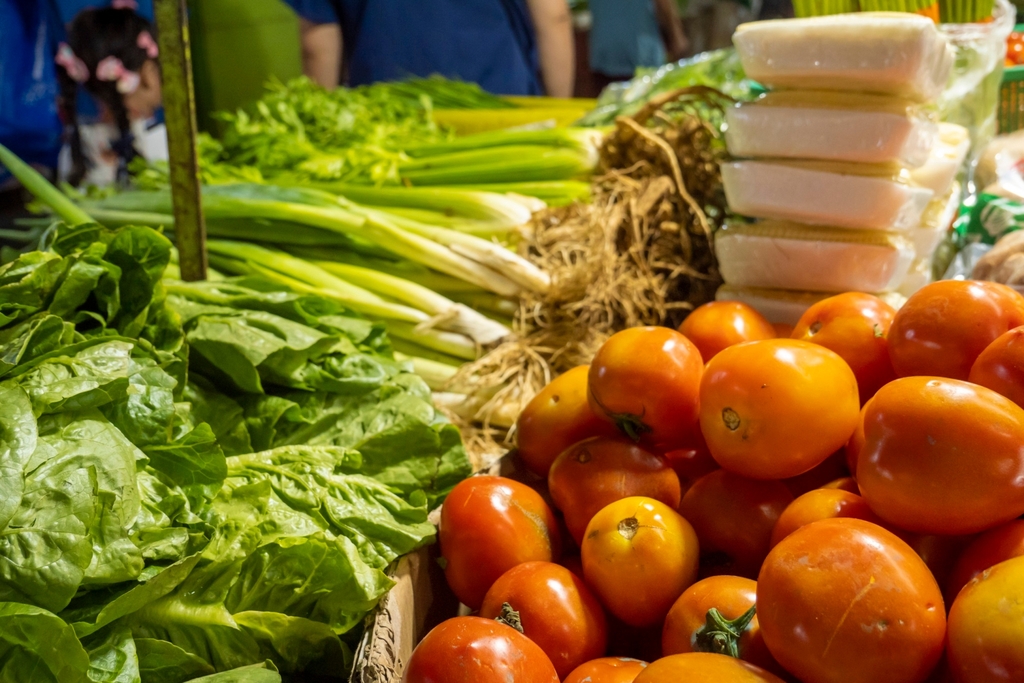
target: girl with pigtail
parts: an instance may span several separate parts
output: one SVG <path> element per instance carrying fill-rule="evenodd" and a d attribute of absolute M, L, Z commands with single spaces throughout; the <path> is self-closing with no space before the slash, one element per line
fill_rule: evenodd
<path fill-rule="evenodd" d="M 134 11 L 132 0 L 121 0 L 108 8 L 85 10 L 77 15 L 68 28 L 68 41 L 59 45 L 55 58 L 60 88 L 59 106 L 66 129 L 66 151 L 62 165 L 64 178 L 75 187 L 87 179 L 96 185 L 111 180 L 126 183 L 128 164 L 141 153 L 151 160 L 166 158 L 166 133 L 162 126 L 150 125 L 161 105 L 161 87 L 158 49 L 150 23 Z M 104 140 L 95 133 L 103 128 L 88 131 L 79 121 L 77 101 L 81 87 L 99 103 L 107 122 L 114 126 L 113 139 Z M 139 149 L 139 141 L 148 143 L 145 151 Z"/>

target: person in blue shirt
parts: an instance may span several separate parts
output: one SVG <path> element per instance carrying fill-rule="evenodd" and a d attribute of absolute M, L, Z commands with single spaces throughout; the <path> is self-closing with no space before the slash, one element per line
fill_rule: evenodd
<path fill-rule="evenodd" d="M 589 0 L 592 23 L 590 38 L 590 69 L 603 78 L 604 83 L 631 78 L 637 69 L 643 67 L 656 67 L 683 57 L 688 47 L 675 0 Z"/>
<path fill-rule="evenodd" d="M 305 74 L 325 87 L 334 87 L 343 81 L 352 86 L 436 74 L 477 84 L 495 94 L 571 97 L 575 76 L 572 18 L 566 0 L 286 0 L 300 16 Z M 348 78 L 342 79 L 343 65 Z"/>

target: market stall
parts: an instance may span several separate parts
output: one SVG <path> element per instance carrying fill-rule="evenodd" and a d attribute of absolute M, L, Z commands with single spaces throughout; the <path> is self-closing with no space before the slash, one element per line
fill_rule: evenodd
<path fill-rule="evenodd" d="M 495 97 L 470 84 L 434 77 L 326 91 L 306 79 L 272 83 L 252 107 L 218 114 L 218 136 L 197 132 L 183 1 L 157 2 L 171 161 L 133 162 L 128 186 L 59 189 L 0 145 L 0 162 L 36 196 L 38 212 L 20 249 L 5 248 L 0 273 L 0 511 L 0 615 L 1 674 L 18 681 L 255 681 L 659 683 L 663 681 L 965 683 L 1024 680 L 1024 359 L 1024 268 L 1024 142 L 1009 129 L 1012 86 L 998 102 L 1012 19 L 1010 5 L 935 3 L 879 14 L 863 3 L 797 3 L 798 18 L 741 25 L 730 48 L 643 73 L 592 101 Z"/>

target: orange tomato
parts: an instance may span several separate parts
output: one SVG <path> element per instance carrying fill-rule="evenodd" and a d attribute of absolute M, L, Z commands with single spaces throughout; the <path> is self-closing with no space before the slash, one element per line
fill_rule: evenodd
<path fill-rule="evenodd" d="M 712 455 L 723 468 L 744 476 L 760 479 L 781 479 L 800 475 L 818 465 L 847 442 L 856 426 L 860 405 L 855 377 L 846 362 L 832 351 L 817 345 L 795 340 L 769 340 L 743 344 L 725 349 L 708 364 L 700 388 L 700 426 Z"/>
<path fill-rule="evenodd" d="M 944 280 L 929 284 L 913 295 L 898 312 L 893 322 L 888 338 L 891 361 L 898 376 L 935 376 L 967 381 L 973 364 L 981 353 L 1002 334 L 1024 324 L 1024 297 L 1005 285 L 990 282 Z"/>
<path fill-rule="evenodd" d="M 939 587 L 922 560 L 902 540 L 873 523 L 850 518 L 817 521 L 790 534 L 771 551 L 758 577 L 757 608 L 761 631 L 769 650 L 779 663 L 805 683 L 921 683 L 941 658 L 945 632 L 945 612 Z"/>
<path fill-rule="evenodd" d="M 776 338 L 790 338 L 796 326 L 785 323 L 772 323 L 772 327 L 774 328 Z"/>
<path fill-rule="evenodd" d="M 798 529 L 817 521 L 834 518 L 856 518 L 876 523 L 880 523 L 876 515 L 872 512 L 865 499 L 857 494 L 837 489 L 819 489 L 810 491 L 794 500 L 781 514 L 772 532 L 771 545 L 773 547 Z"/>
<path fill-rule="evenodd" d="M 824 486 L 830 482 L 850 474 L 846 464 L 845 450 L 841 449 L 827 458 L 822 463 L 801 475 L 783 480 L 783 482 L 795 497 Z"/>
<path fill-rule="evenodd" d="M 991 567 L 1012 558 L 1024 556 L 1024 520 L 1013 520 L 986 532 L 975 539 L 963 551 L 955 564 L 946 584 L 947 588 L 946 595 L 948 600 L 952 601 L 969 581 Z"/>
<path fill-rule="evenodd" d="M 996 339 L 980 354 L 970 370 L 969 381 L 992 390 L 1010 399 L 1019 406 L 1024 407 L 1024 327 L 1018 327 L 1007 332 Z"/>
<path fill-rule="evenodd" d="M 877 390 L 896 377 L 889 357 L 887 335 L 896 313 L 895 309 L 877 297 L 869 294 L 850 292 L 831 297 L 812 305 L 803 315 L 792 333 L 792 338 L 818 344 L 834 351 L 847 362 L 856 377 L 861 403 L 866 402 Z"/>
<path fill-rule="evenodd" d="M 673 655 L 657 660 L 651 664 L 636 678 L 634 683 L 680 683 L 684 680 L 688 683 L 782 683 L 781 679 L 759 667 L 725 655 L 709 653 L 687 653 Z"/>
<path fill-rule="evenodd" d="M 699 540 L 701 553 L 701 571 L 703 575 L 728 574 L 750 577 L 755 577 L 769 549 L 772 531 L 779 517 L 794 498 L 782 482 L 753 480 L 720 469 L 707 475 L 694 484 L 684 497 L 678 510 L 693 527 Z"/>
<path fill-rule="evenodd" d="M 890 527 L 889 530 L 910 546 L 925 563 L 940 586 L 945 585 L 958 558 L 975 536 L 955 536 L 932 534 L 914 534 L 895 527 Z"/>
<path fill-rule="evenodd" d="M 565 677 L 579 665 L 604 654 L 607 644 L 607 623 L 601 606 L 582 580 L 563 567 L 547 562 L 528 562 L 514 567 L 501 576 L 488 590 L 480 610 L 480 617 L 493 619 L 501 614 L 503 604 L 508 603 L 520 616 L 524 635 L 539 645 L 551 661 L 560 677 Z"/>
<path fill-rule="evenodd" d="M 537 394 L 522 411 L 516 423 L 516 436 L 518 452 L 526 468 L 538 476 L 546 477 L 551 465 L 560 453 L 577 442 L 596 436 L 612 436 L 616 433 L 613 427 L 594 413 L 588 402 L 587 379 L 590 366 L 578 366 L 554 379 Z"/>
<path fill-rule="evenodd" d="M 639 674 L 648 664 L 639 660 L 623 657 L 606 657 L 593 660 L 580 666 L 572 672 L 564 679 L 562 683 L 632 683 Z"/>
<path fill-rule="evenodd" d="M 826 484 L 821 487 L 823 489 L 836 489 L 845 491 L 859 495 L 860 493 L 859 487 L 856 482 L 855 478 L 851 477 L 842 477 Z"/>
<path fill-rule="evenodd" d="M 682 495 L 698 480 L 707 474 L 718 469 L 718 464 L 711 455 L 703 438 L 698 429 L 692 445 L 672 450 L 665 453 L 664 458 L 677 474 L 680 481 Z"/>
<path fill-rule="evenodd" d="M 585 578 L 609 611 L 624 622 L 635 627 L 651 626 L 660 622 L 676 599 L 696 579 L 699 556 L 697 536 L 690 524 L 671 508 L 656 500 L 642 497 L 630 497 L 611 503 L 596 514 L 588 525 L 581 550 Z"/>
<path fill-rule="evenodd" d="M 1024 557 L 1017 557 L 991 567 L 971 580 L 960 592 L 950 609 L 948 632 L 948 663 L 958 683 L 1006 683 L 1024 681 Z"/>
<path fill-rule="evenodd" d="M 578 443 L 563 452 L 552 465 L 548 478 L 549 489 L 555 505 L 562 512 L 569 531 L 577 544 L 581 543 L 589 520 L 605 506 L 619 499 L 635 496 L 647 496 L 674 508 L 678 507 L 681 495 L 679 478 L 665 460 L 622 438 L 603 438 L 599 437 Z"/>
<path fill-rule="evenodd" d="M 505 572 L 518 564 L 535 560 L 549 562 L 558 558 L 561 548 L 560 533 L 553 513 L 540 495 L 528 486 L 506 478 L 491 476 L 476 476 L 462 481 L 453 488 L 441 509 L 439 536 L 441 552 L 445 560 L 445 576 L 450 587 L 461 602 L 474 609 L 480 608 L 488 588 Z"/>
<path fill-rule="evenodd" d="M 961 535 L 983 531 L 1024 513 L 1024 411 L 1009 400 L 988 389 L 965 382 L 939 378 L 913 377 L 897 380 L 883 388 L 870 403 L 864 417 L 865 443 L 858 462 L 857 479 L 864 497 L 879 518 L 904 530 L 926 534 Z"/>
<path fill-rule="evenodd" d="M 870 401 L 862 407 L 854 432 L 845 446 L 844 450 L 847 467 L 852 476 L 856 477 L 857 471 L 857 465 L 860 454 L 864 446 L 864 417 L 870 403 Z"/>
<path fill-rule="evenodd" d="M 679 331 L 692 341 L 699 350 L 705 363 L 726 347 L 744 342 L 771 339 L 777 336 L 774 327 L 759 313 L 747 304 L 735 301 L 714 301 L 700 306 L 689 314 L 680 326 Z"/>
<path fill-rule="evenodd" d="M 589 370 L 589 399 L 594 412 L 618 426 L 621 431 L 634 440 L 643 439 L 644 443 L 665 450 L 692 443 L 697 426 L 699 389 L 703 366 L 699 351 L 685 336 L 669 328 L 657 327 L 640 327 L 620 331 L 608 339 L 595 356 Z"/>
<path fill-rule="evenodd" d="M 689 587 L 679 598 L 666 616 L 662 636 L 662 656 L 692 652 L 716 652 L 720 654 L 733 654 L 725 650 L 735 647 L 735 655 L 743 660 L 769 670 L 779 667 L 768 651 L 761 636 L 756 614 L 745 625 L 739 624 L 732 626 L 741 633 L 739 640 L 727 636 L 729 646 L 715 640 L 711 633 L 721 634 L 726 631 L 718 628 L 709 632 L 709 611 L 714 607 L 726 621 L 732 622 L 741 619 L 754 607 L 756 599 L 756 581 L 734 576 L 716 576 L 701 580 Z"/>
<path fill-rule="evenodd" d="M 429 632 L 414 650 L 402 679 L 403 683 L 505 683 L 512 681 L 521 681 L 533 683 L 558 683 L 559 678 L 552 664 L 539 646 L 515 629 L 491 619 L 468 616 L 453 618 L 443 622 Z"/>

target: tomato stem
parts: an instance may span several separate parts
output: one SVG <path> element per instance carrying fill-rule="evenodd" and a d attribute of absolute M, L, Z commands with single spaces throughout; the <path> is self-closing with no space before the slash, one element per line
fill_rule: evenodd
<path fill-rule="evenodd" d="M 592 392 L 590 394 L 594 399 L 598 406 L 614 423 L 621 432 L 634 442 L 639 442 L 642 436 L 653 431 L 651 427 L 643 422 L 643 415 L 637 415 L 629 413 L 615 413 L 608 410 Z"/>
<path fill-rule="evenodd" d="M 739 640 L 756 614 L 756 606 L 752 606 L 749 610 L 739 617 L 733 620 L 726 620 L 717 608 L 710 608 L 706 616 L 706 623 L 696 632 L 694 640 L 694 651 L 722 654 L 735 658 L 739 658 Z"/>
<path fill-rule="evenodd" d="M 509 602 L 505 602 L 502 606 L 499 616 L 495 618 L 497 622 L 513 628 L 519 632 L 524 633 L 519 612 L 514 610 Z"/>

